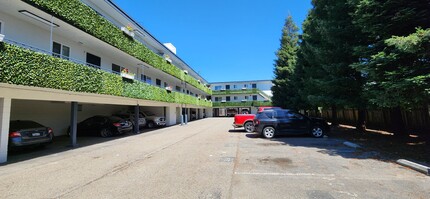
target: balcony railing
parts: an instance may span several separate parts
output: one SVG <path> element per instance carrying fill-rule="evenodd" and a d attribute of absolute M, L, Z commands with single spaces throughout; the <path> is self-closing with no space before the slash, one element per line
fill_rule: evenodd
<path fill-rule="evenodd" d="M 212 91 L 212 92 L 214 96 L 221 95 L 227 95 L 244 94 L 258 94 L 262 96 L 268 100 L 272 99 L 271 98 L 271 97 L 262 91 L 258 89 L 254 88 L 253 89 L 249 89 L 243 90 L 245 89 L 237 90 L 216 90 Z"/>
<path fill-rule="evenodd" d="M 262 91 L 258 90 L 260 89 L 248 89 L 244 90 L 213 90 L 212 93 L 214 95 L 221 95 L 238 94 L 257 94 Z"/>
<path fill-rule="evenodd" d="M 84 61 L 68 57 L 66 57 L 60 54 L 52 52 L 30 45 L 5 38 L 3 42 L 7 43 L 24 48 L 32 51 L 44 54 L 48 56 L 59 58 L 72 62 L 77 64 L 84 65 L 100 70 L 120 76 L 121 76 L 121 73 L 119 72 L 107 69 L 100 66 L 85 62 Z M 136 76 L 135 74 L 134 79 L 141 82 L 149 84 L 149 83 L 139 79 L 137 74 Z M 177 91 L 172 91 L 175 92 Z"/>
<path fill-rule="evenodd" d="M 68 57 L 66 57 L 60 54 L 51 52 L 44 49 L 43 49 L 30 45 L 4 38 L 4 42 L 27 49 L 37 52 L 42 53 L 46 55 L 64 59 L 65 60 L 67 60 L 77 64 L 85 65 L 101 70 L 111 73 L 117 74 L 119 75 L 120 73 L 108 69 L 102 68 L 100 66 L 85 62 L 84 61 Z"/>
<path fill-rule="evenodd" d="M 118 75 L 114 74 L 110 71 L 103 71 L 98 68 L 88 67 L 85 62 L 75 63 L 70 60 L 66 60 L 53 56 L 51 52 L 23 44 L 17 45 L 9 41 L 7 42 L 0 42 L 0 82 L 10 84 L 30 86 L 63 90 L 75 92 L 91 93 L 118 96 L 140 99 L 183 104 L 191 104 L 201 106 L 212 107 L 211 101 L 202 100 L 192 96 L 177 92 L 169 92 L 162 88 L 160 88 L 135 80 L 125 81 Z"/>
<path fill-rule="evenodd" d="M 253 107 L 268 106 L 272 106 L 272 102 L 268 101 L 244 101 L 240 102 L 214 102 L 212 103 L 214 108 L 231 107 Z"/>

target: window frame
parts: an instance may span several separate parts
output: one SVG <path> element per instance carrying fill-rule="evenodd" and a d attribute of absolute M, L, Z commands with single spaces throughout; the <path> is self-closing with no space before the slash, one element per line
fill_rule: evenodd
<path fill-rule="evenodd" d="M 71 59 L 70 58 L 70 54 L 71 50 L 70 50 L 71 48 L 70 47 L 63 44 L 59 42 L 53 41 L 52 46 L 52 52 L 51 52 L 54 57 L 61 58 L 67 60 Z M 58 52 L 54 52 L 54 46 L 55 46 L 58 45 L 59 47 L 59 54 Z M 68 55 L 65 55 L 65 50 L 63 49 L 67 48 L 68 50 Z M 101 58 L 100 59 L 101 61 Z"/>

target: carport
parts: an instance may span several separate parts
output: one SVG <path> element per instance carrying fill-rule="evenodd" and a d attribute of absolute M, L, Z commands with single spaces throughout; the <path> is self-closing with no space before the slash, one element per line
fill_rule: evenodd
<path fill-rule="evenodd" d="M 67 128 L 71 127 L 70 147 L 75 147 L 78 143 L 76 136 L 76 124 L 90 116 L 97 115 L 110 115 L 116 112 L 133 107 L 136 114 L 139 111 L 141 106 L 148 108 L 156 107 L 157 111 L 162 113 L 166 118 L 167 125 L 171 125 L 176 124 L 176 110 L 179 105 L 166 103 L 113 96 L 87 93 L 78 93 L 53 89 L 39 88 L 31 88 L 23 86 L 6 84 L 0 83 L 0 93 L 2 93 L 0 100 L 0 163 L 7 162 L 8 147 L 9 125 L 10 120 L 22 119 L 35 120 L 45 125 L 53 128 L 55 136 L 67 134 Z"/>

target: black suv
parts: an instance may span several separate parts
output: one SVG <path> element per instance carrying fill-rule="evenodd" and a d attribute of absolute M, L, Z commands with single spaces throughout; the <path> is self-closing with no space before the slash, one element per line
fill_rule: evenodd
<path fill-rule="evenodd" d="M 275 109 L 271 110 L 265 110 L 257 114 L 254 120 L 255 131 L 261 135 L 266 138 L 272 138 L 277 135 L 294 134 L 309 134 L 314 137 L 319 138 L 324 136 L 324 134 L 328 132 L 330 128 L 326 121 L 320 118 L 311 118 L 296 112 L 286 109 Z"/>

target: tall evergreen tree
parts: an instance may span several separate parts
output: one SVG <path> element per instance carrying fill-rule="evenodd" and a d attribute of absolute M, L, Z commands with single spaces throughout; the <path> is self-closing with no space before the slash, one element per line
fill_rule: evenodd
<path fill-rule="evenodd" d="M 421 36 L 426 32 L 417 30 L 420 27 L 425 29 L 430 27 L 430 0 L 349 0 L 357 5 L 354 14 L 354 21 L 367 36 L 366 41 L 360 46 L 355 49 L 355 53 L 360 56 L 361 60 L 354 66 L 359 70 L 367 74 L 367 83 L 365 88 L 370 102 L 376 106 L 381 107 L 390 108 L 394 132 L 398 134 L 404 134 L 404 127 L 401 112 L 401 108 L 411 108 L 429 104 L 429 93 L 430 79 L 429 56 L 424 52 L 428 51 L 428 40 Z M 402 46 L 397 45 L 399 40 L 403 40 L 406 44 Z M 422 43 L 417 46 L 419 38 Z M 412 50 L 404 49 L 409 46 Z"/>
<path fill-rule="evenodd" d="M 274 86 L 272 88 L 273 95 L 272 99 L 274 106 L 279 106 L 285 108 L 295 108 L 293 104 L 292 98 L 297 95 L 297 90 L 293 88 L 292 83 L 292 78 L 294 70 L 296 64 L 298 45 L 298 27 L 295 25 L 291 16 L 288 16 L 285 21 L 285 24 L 282 31 L 282 38 L 280 39 L 281 45 L 277 52 L 276 51 L 277 60 L 275 60 L 274 71 L 275 77 L 273 81 Z"/>
<path fill-rule="evenodd" d="M 336 117 L 336 110 L 338 107 L 351 106 L 353 107 L 362 106 L 363 101 L 361 96 L 362 92 L 362 79 L 361 74 L 351 67 L 350 65 L 358 60 L 358 57 L 353 54 L 353 50 L 356 46 L 360 36 L 358 29 L 353 23 L 350 13 L 354 11 L 354 7 L 347 3 L 347 0 L 312 0 L 313 8 L 309 14 L 303 28 L 303 44 L 301 45 L 306 65 L 304 66 L 305 76 L 305 85 L 303 94 L 307 96 L 308 101 L 315 106 L 331 107 L 333 116 L 333 123 L 337 124 Z"/>

